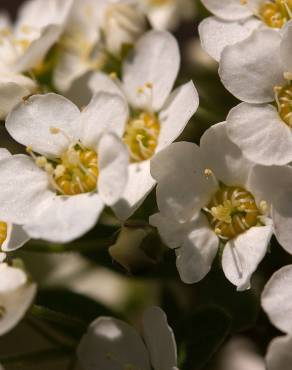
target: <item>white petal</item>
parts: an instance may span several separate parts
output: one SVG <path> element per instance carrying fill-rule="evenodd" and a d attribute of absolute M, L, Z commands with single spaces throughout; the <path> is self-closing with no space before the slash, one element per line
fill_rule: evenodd
<path fill-rule="evenodd" d="M 154 29 L 161 30 L 174 30 L 178 26 L 180 19 L 179 20 L 180 15 L 175 1 L 174 2 L 153 6 L 147 11 L 147 15 L 149 19 L 151 25 Z"/>
<path fill-rule="evenodd" d="M 47 203 L 47 206 L 40 210 L 24 227 L 25 230 L 31 238 L 42 239 L 52 242 L 65 243 L 69 242 L 80 237 L 90 230 L 96 223 L 104 207 L 104 205 L 98 194 L 93 194 L 87 193 L 78 195 L 66 197 L 60 196 L 56 196 Z"/>
<path fill-rule="evenodd" d="M 203 157 L 204 155 L 205 166 L 213 171 L 217 179 L 228 185 L 239 185 L 244 186 L 246 183 L 253 164 L 245 158 L 239 148 L 231 142 L 227 135 L 227 130 L 226 123 L 219 123 L 209 128 L 204 134 L 201 139 L 200 146 Z"/>
<path fill-rule="evenodd" d="M 0 327 L 0 335 L 3 335 L 15 327 L 24 316 L 31 305 L 34 299 L 36 293 L 37 285 L 29 282 L 24 285 L 18 289 L 13 292 L 5 294 L 0 294 L 0 306 L 4 307 L 5 313 L 1 316 Z"/>
<path fill-rule="evenodd" d="M 219 244 L 219 240 L 217 236 L 211 228 L 205 216 L 202 213 L 197 220 L 192 231 L 191 231 L 184 242 L 182 248 L 177 249 L 177 267 L 182 281 L 188 284 L 196 283 L 204 278 L 210 270 L 218 249 Z"/>
<path fill-rule="evenodd" d="M 265 311 L 269 317 L 270 321 L 280 330 L 286 333 L 292 333 L 292 293 L 291 289 L 292 279 L 292 265 L 288 265 L 275 272 L 266 285 L 262 294 L 261 300 L 262 306 Z"/>
<path fill-rule="evenodd" d="M 54 195 L 48 188 L 49 185 L 47 173 L 37 167 L 30 157 L 22 155 L 15 155 L 13 157 L 0 161 L 0 186 L 1 190 L 0 195 L 0 211 L 1 217 L 7 222 L 13 222 L 19 224 L 23 224 L 29 221 L 35 214 L 38 209 L 41 208 L 46 201 Z"/>
<path fill-rule="evenodd" d="M 0 160 L 6 159 L 10 157 L 11 157 L 11 153 L 6 149 L 4 148 L 0 148 Z"/>
<path fill-rule="evenodd" d="M 276 338 L 270 343 L 266 357 L 266 362 L 268 370 L 290 370 L 292 361 L 292 336 L 285 336 Z"/>
<path fill-rule="evenodd" d="M 180 64 L 180 55 L 177 41 L 170 33 L 159 31 L 149 31 L 138 41 L 132 55 L 124 62 L 123 69 L 123 81 L 126 94 L 130 102 L 134 107 L 144 109 L 149 107 L 156 111 L 160 110 L 170 93 L 172 89 L 177 76 Z M 145 87 L 146 84 L 151 84 L 153 88 Z M 139 88 L 144 88 L 144 92 L 139 92 Z"/>
<path fill-rule="evenodd" d="M 98 145 L 98 166 L 99 170 L 98 189 L 100 195 L 105 204 L 110 205 L 114 205 L 122 196 L 128 180 L 128 172 L 129 156 L 127 148 L 116 134 L 109 133 L 103 135 Z"/>
<path fill-rule="evenodd" d="M 6 239 L 1 248 L 3 252 L 8 252 L 13 251 L 20 248 L 21 247 L 29 240 L 29 237 L 25 231 L 24 231 L 22 226 L 18 225 L 8 224 L 8 234 Z"/>
<path fill-rule="evenodd" d="M 265 165 L 283 165 L 292 161 L 292 134 L 291 130 L 280 117 L 275 107 L 268 105 L 254 105 L 242 103 L 231 110 L 227 118 L 227 132 L 231 140 L 240 147 L 244 155 L 252 161 Z"/>
<path fill-rule="evenodd" d="M 119 95 L 123 98 L 126 99 L 124 94 L 122 90 L 122 87 L 119 80 L 116 78 L 112 78 L 106 74 L 101 72 L 96 72 L 91 74 L 91 76 L 89 80 L 88 85 L 94 95 L 95 94 L 101 92 L 105 92 L 110 94 Z"/>
<path fill-rule="evenodd" d="M 247 231 L 241 234 L 237 237 L 229 241 L 224 248 L 222 259 L 222 265 L 224 273 L 228 280 L 237 287 L 238 292 L 239 291 L 245 290 L 250 288 L 250 280 L 257 267 L 264 257 L 267 251 L 268 245 L 273 233 L 273 229 L 272 226 L 262 226 L 258 227 L 253 227 Z"/>
<path fill-rule="evenodd" d="M 66 135 L 75 140 L 80 138 L 79 134 L 80 128 L 78 124 L 78 119 L 80 115 L 80 111 L 75 105 L 65 98 L 56 94 L 51 93 L 44 95 L 35 95 L 16 107 L 8 116 L 6 122 L 6 127 L 10 135 L 18 142 L 26 146 L 31 146 L 34 151 L 44 155 L 56 157 L 68 149 L 69 143 Z M 59 134 L 52 134 L 50 128 L 57 128 L 64 132 L 65 136 L 61 131 Z"/>
<path fill-rule="evenodd" d="M 159 119 L 161 128 L 157 150 L 158 151 L 162 149 L 176 140 L 183 131 L 192 116 L 193 116 L 197 109 L 199 104 L 199 98 L 198 93 L 192 81 L 187 83 L 174 90 L 167 100 L 165 105 L 159 115 Z"/>
<path fill-rule="evenodd" d="M 284 84 L 282 60 L 280 54 L 281 34 L 270 29 L 264 29 L 253 33 L 252 35 L 243 41 L 231 46 L 227 46 L 222 52 L 219 71 L 220 76 L 224 85 L 234 96 L 243 101 L 251 103 L 262 103 L 274 101 L 274 86 L 280 85 Z"/>
<path fill-rule="evenodd" d="M 246 5 L 243 5 L 240 1 L 236 0 L 226 0 L 222 1 L 214 0 L 202 0 L 202 2 L 207 9 L 214 14 L 220 18 L 227 20 L 237 20 L 246 18 L 254 14 L 252 12 Z"/>
<path fill-rule="evenodd" d="M 79 345 L 77 350 L 79 361 L 85 370 L 119 370 L 130 366 L 135 369 L 151 370 L 148 355 L 144 343 L 136 331 L 126 323 L 109 317 L 100 317 L 91 324 L 87 332 L 83 337 Z"/>
<path fill-rule="evenodd" d="M 255 18 L 249 18 L 241 22 L 230 22 L 222 20 L 216 17 L 208 17 L 201 22 L 199 26 L 199 32 L 202 45 L 203 49 L 213 58 L 217 61 L 219 61 L 221 57 L 221 53 L 226 46 L 232 45 L 247 38 L 256 29 L 261 25 L 261 21 Z"/>
<path fill-rule="evenodd" d="M 292 254 L 292 238 L 291 234 L 292 226 L 292 194 L 290 189 L 279 193 L 279 194 L 272 210 L 272 214 L 274 225 L 275 233 L 275 237 L 276 235 L 278 241 L 281 245 L 288 253 Z"/>
<path fill-rule="evenodd" d="M 282 40 L 280 50 L 281 55 L 284 66 L 285 72 L 291 72 L 292 70 L 292 56 L 291 58 L 292 52 L 291 42 L 292 38 L 292 23 L 288 22 L 284 28 L 283 31 L 282 36 Z"/>
<path fill-rule="evenodd" d="M 155 370 L 171 370 L 172 368 L 177 366 L 177 351 L 175 338 L 172 329 L 168 326 L 166 314 L 158 307 L 151 307 L 146 310 L 144 314 L 143 321 L 143 336 L 149 353 L 152 366 Z"/>
<path fill-rule="evenodd" d="M 124 99 L 117 95 L 108 94 L 108 93 L 101 92 L 94 95 L 94 96 L 89 104 L 82 112 L 80 118 L 80 125 L 83 129 L 81 140 L 83 144 L 90 147 L 94 147 L 103 133 L 108 132 L 114 133 L 120 137 L 123 135 L 128 116 L 128 107 Z"/>
<path fill-rule="evenodd" d="M 199 147 L 194 144 L 185 142 L 181 142 L 172 144 L 154 156 L 151 161 L 151 173 L 154 179 L 158 180 L 157 191 L 157 203 L 160 211 L 167 217 L 176 219 L 177 221 L 184 222 L 192 218 L 206 205 L 217 188 L 217 184 L 205 176 L 205 166 L 202 159 L 202 155 Z"/>
<path fill-rule="evenodd" d="M 114 210 L 119 219 L 124 220 L 128 219 L 138 208 L 146 197 L 155 186 L 156 182 L 152 177 L 150 173 L 150 161 L 148 160 L 140 163 L 131 163 L 129 166 L 128 181 L 125 190 L 122 195 L 121 199 L 114 206 Z"/>
<path fill-rule="evenodd" d="M 6 294 L 12 292 L 16 290 L 25 284 L 26 284 L 27 280 L 27 276 L 25 272 L 19 268 L 15 268 L 10 266 L 5 263 L 1 263 L 0 266 L 0 295 Z"/>

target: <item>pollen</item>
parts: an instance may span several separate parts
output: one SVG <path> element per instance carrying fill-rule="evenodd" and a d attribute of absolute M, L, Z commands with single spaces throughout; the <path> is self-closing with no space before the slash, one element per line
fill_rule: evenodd
<path fill-rule="evenodd" d="M 134 162 L 141 162 L 150 159 L 154 154 L 158 144 L 158 140 L 160 132 L 160 123 L 158 119 L 155 114 L 142 112 L 136 117 L 129 120 L 126 129 L 124 136 L 124 141 L 128 148 L 130 153 L 131 161 Z"/>
<path fill-rule="evenodd" d="M 292 84 L 288 83 L 287 85 L 283 86 L 278 86 L 274 88 L 275 95 L 275 99 L 277 104 L 279 114 L 282 120 L 291 128 L 292 128 Z"/>
<path fill-rule="evenodd" d="M 263 21 L 268 26 L 272 28 L 282 28 L 292 17 L 292 0 L 276 0 L 274 1 L 268 0 L 262 2 L 259 12 L 259 16 Z"/>
<path fill-rule="evenodd" d="M 204 210 L 215 233 L 223 240 L 228 240 L 233 238 L 253 227 L 260 224 L 259 219 L 261 212 L 257 206 L 255 199 L 250 192 L 240 187 L 232 187 L 222 186 L 213 197 L 208 205 Z"/>
<path fill-rule="evenodd" d="M 0 247 L 1 247 L 7 238 L 7 224 L 5 222 L 1 221 L 0 222 Z"/>

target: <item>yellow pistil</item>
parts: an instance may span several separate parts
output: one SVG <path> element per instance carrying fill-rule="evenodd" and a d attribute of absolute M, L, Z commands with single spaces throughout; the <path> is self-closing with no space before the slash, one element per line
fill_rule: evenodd
<path fill-rule="evenodd" d="M 258 207 L 252 194 L 246 190 L 240 187 L 232 187 L 222 186 L 213 197 L 205 210 L 210 223 L 217 235 L 224 240 L 228 240 L 235 237 L 260 223 L 259 222 L 259 216 L 261 216 L 261 212 Z"/>
<path fill-rule="evenodd" d="M 132 162 L 140 162 L 151 158 L 154 154 L 158 144 L 158 140 L 160 132 L 160 124 L 158 118 L 154 114 L 150 113 L 143 112 L 138 115 L 138 117 L 130 119 L 126 126 L 126 130 L 124 136 L 124 142 L 128 147 L 130 154 Z"/>
<path fill-rule="evenodd" d="M 275 95 L 275 99 L 277 104 L 279 114 L 281 118 L 288 126 L 292 128 L 292 86 L 289 82 L 287 85 L 283 86 L 278 86 L 274 88 Z"/>
<path fill-rule="evenodd" d="M 281 28 L 291 19 L 292 9 L 292 0 L 276 0 L 274 1 L 268 0 L 262 2 L 259 12 L 259 16 L 269 27 L 274 28 Z"/>
<path fill-rule="evenodd" d="M 5 222 L 1 221 L 0 222 L 0 247 L 1 247 L 7 238 L 7 224 Z"/>

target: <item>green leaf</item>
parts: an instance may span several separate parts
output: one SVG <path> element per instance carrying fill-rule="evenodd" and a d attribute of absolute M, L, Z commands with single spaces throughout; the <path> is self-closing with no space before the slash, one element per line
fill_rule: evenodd
<path fill-rule="evenodd" d="M 180 351 L 184 355 L 180 357 L 183 362 L 179 364 L 183 370 L 198 370 L 203 368 L 218 350 L 230 333 L 231 323 L 231 318 L 226 312 L 219 308 L 214 306 L 207 307 L 203 307 L 185 320 L 181 332 L 184 337 L 182 341 L 183 346 Z"/>

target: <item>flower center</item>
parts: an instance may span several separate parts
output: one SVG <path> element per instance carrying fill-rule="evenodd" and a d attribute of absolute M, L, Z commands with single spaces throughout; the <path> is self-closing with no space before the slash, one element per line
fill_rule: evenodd
<path fill-rule="evenodd" d="M 269 0 L 265 0 L 262 4 L 259 11 L 259 16 L 269 27 L 276 28 L 282 28 L 292 17 L 292 0 L 277 0 L 273 1 Z"/>
<path fill-rule="evenodd" d="M 94 150 L 86 148 L 79 142 L 78 142 L 69 146 L 68 150 L 63 153 L 59 158 L 52 160 L 42 156 L 38 156 L 34 154 L 31 148 L 27 148 L 28 153 L 33 157 L 38 167 L 42 168 L 48 173 L 51 185 L 57 193 L 59 195 L 65 195 L 69 196 L 76 195 L 83 193 L 87 193 L 96 190 L 98 175 L 98 161 L 97 154 Z"/>
<path fill-rule="evenodd" d="M 127 124 L 124 136 L 124 143 L 128 146 L 132 162 L 140 162 L 151 158 L 154 154 L 158 144 L 158 140 L 160 132 L 160 123 L 157 117 L 153 113 L 142 112 L 135 118 L 130 119 Z"/>
<path fill-rule="evenodd" d="M 274 88 L 275 94 L 275 98 L 277 105 L 279 114 L 282 120 L 291 128 L 292 128 L 292 86 L 289 82 L 287 85 L 283 86 L 277 86 Z"/>
<path fill-rule="evenodd" d="M 5 222 L 1 221 L 0 222 L 0 247 L 2 246 L 5 241 L 7 237 L 7 224 Z"/>
<path fill-rule="evenodd" d="M 263 212 L 257 206 L 254 196 L 248 191 L 240 187 L 234 187 L 222 186 L 215 194 L 206 208 L 204 208 L 210 223 L 217 235 L 224 240 L 228 240 L 233 238 L 246 231 L 252 227 L 260 224 L 259 218 Z M 263 208 L 267 205 L 262 204 Z"/>

